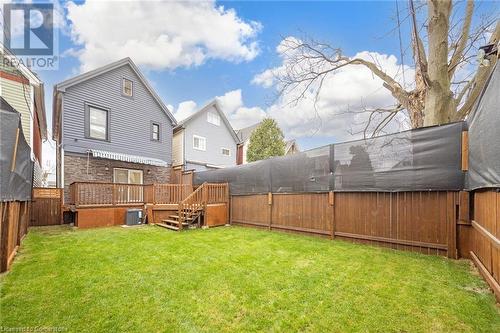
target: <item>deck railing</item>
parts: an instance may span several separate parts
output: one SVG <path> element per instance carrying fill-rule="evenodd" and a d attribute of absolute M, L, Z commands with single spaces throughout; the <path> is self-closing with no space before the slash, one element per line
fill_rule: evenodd
<path fill-rule="evenodd" d="M 161 204 L 176 204 L 182 201 L 192 193 L 193 189 L 192 185 L 186 184 L 154 184 L 149 186 L 151 186 L 153 194 L 152 203 Z"/>
<path fill-rule="evenodd" d="M 181 221 L 178 228 L 182 229 L 185 216 L 196 215 L 198 211 L 206 208 L 207 204 L 222 203 L 227 203 L 229 200 L 229 187 L 227 183 L 220 183 L 215 184 L 211 183 L 204 183 L 200 186 L 180 203 L 178 209 L 178 215 Z"/>
<path fill-rule="evenodd" d="M 77 206 L 107 206 L 144 204 L 148 203 L 161 204 L 179 203 L 189 195 L 193 190 L 191 185 L 167 184 L 153 184 L 149 185 L 89 182 L 75 182 L 70 185 L 70 204 Z"/>
<path fill-rule="evenodd" d="M 151 184 L 147 185 L 133 184 L 104 183 L 100 182 L 75 182 L 70 185 L 70 204 L 77 206 L 105 206 L 145 204 L 179 204 L 186 203 L 186 209 L 193 208 L 197 206 L 216 203 L 227 203 L 229 199 L 228 183 L 218 184 L 206 183 L 198 187 L 195 192 L 192 185 L 186 184 Z"/>

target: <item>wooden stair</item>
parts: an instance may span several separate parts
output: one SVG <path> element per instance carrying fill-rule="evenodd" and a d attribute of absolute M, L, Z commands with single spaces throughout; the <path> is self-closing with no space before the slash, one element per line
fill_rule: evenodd
<path fill-rule="evenodd" d="M 183 230 L 187 228 L 190 229 L 201 227 L 201 218 L 204 212 L 203 208 L 200 208 L 193 212 L 191 211 L 181 211 L 176 215 L 169 215 L 168 219 L 163 219 L 162 222 L 157 224 L 158 226 L 172 230 L 179 231 L 179 225 L 181 225 Z"/>

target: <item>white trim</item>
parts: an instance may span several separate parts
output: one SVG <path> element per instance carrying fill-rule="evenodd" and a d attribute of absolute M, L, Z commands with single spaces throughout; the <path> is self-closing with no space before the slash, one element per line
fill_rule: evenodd
<path fill-rule="evenodd" d="M 192 143 L 193 149 L 201 151 L 206 151 L 206 149 L 207 141 L 205 137 L 200 136 L 193 134 L 193 145 Z M 197 138 L 199 140 L 203 140 L 204 142 L 204 146 L 203 148 L 199 148 L 195 146 L 195 138 Z"/>
<path fill-rule="evenodd" d="M 29 144 L 31 148 L 31 157 L 33 161 L 35 157 L 34 152 L 34 147 L 33 145 L 34 141 L 33 137 L 34 133 L 34 128 L 35 114 L 36 110 L 34 108 L 34 89 L 33 85 L 30 85 L 30 104 L 28 112 L 32 113 L 31 114 L 30 121 L 29 120 L 30 128 L 30 142 Z"/>
<path fill-rule="evenodd" d="M 133 97 L 134 93 L 134 85 L 132 80 L 126 78 L 122 78 L 122 94 L 127 97 Z M 125 93 L 125 84 L 127 81 L 130 82 L 131 86 L 130 88 L 131 94 L 129 95 Z"/>
<path fill-rule="evenodd" d="M 224 156 L 230 157 L 231 155 L 231 151 L 230 149 L 225 147 L 221 147 L 221 154 Z M 222 151 L 226 150 L 230 153 L 228 154 L 224 154 L 224 152 Z"/>

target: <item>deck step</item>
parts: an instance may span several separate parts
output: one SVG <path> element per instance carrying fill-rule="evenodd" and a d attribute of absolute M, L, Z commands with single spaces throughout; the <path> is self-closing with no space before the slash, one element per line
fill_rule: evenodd
<path fill-rule="evenodd" d="M 168 219 L 165 219 L 161 221 L 165 224 L 168 224 L 169 223 L 178 225 L 179 223 L 179 221 L 177 220 Z M 183 222 L 182 225 L 189 225 L 189 223 L 187 222 Z"/>
<path fill-rule="evenodd" d="M 179 219 L 179 216 L 177 215 L 170 215 L 169 218 L 175 219 Z M 193 220 L 193 217 L 184 217 L 185 220 Z"/>
<path fill-rule="evenodd" d="M 162 223 L 157 223 L 156 225 L 160 226 L 161 227 L 173 230 L 179 230 L 179 228 L 175 226 L 170 225 Z"/>

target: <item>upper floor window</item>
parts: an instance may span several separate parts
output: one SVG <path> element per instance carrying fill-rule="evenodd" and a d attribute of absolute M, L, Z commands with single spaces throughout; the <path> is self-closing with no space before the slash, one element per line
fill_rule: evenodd
<path fill-rule="evenodd" d="M 220 117 L 218 113 L 210 112 L 208 112 L 207 115 L 207 120 L 208 122 L 218 126 L 220 125 Z"/>
<path fill-rule="evenodd" d="M 206 149 L 206 138 L 200 136 L 194 135 L 193 136 L 193 148 L 198 150 L 202 150 L 205 151 Z"/>
<path fill-rule="evenodd" d="M 92 106 L 88 106 L 88 136 L 91 138 L 103 140 L 108 140 L 108 133 L 109 125 L 108 127 L 109 115 L 109 110 L 99 108 Z"/>
<path fill-rule="evenodd" d="M 154 141 L 159 141 L 160 139 L 160 125 L 157 123 L 152 123 L 151 133 L 153 142 Z"/>
<path fill-rule="evenodd" d="M 225 148 L 221 148 L 222 152 L 222 155 L 229 156 L 230 156 L 230 149 Z"/>
<path fill-rule="evenodd" d="M 133 82 L 130 80 L 123 78 L 122 83 L 122 93 L 124 96 L 131 97 L 133 96 Z"/>

